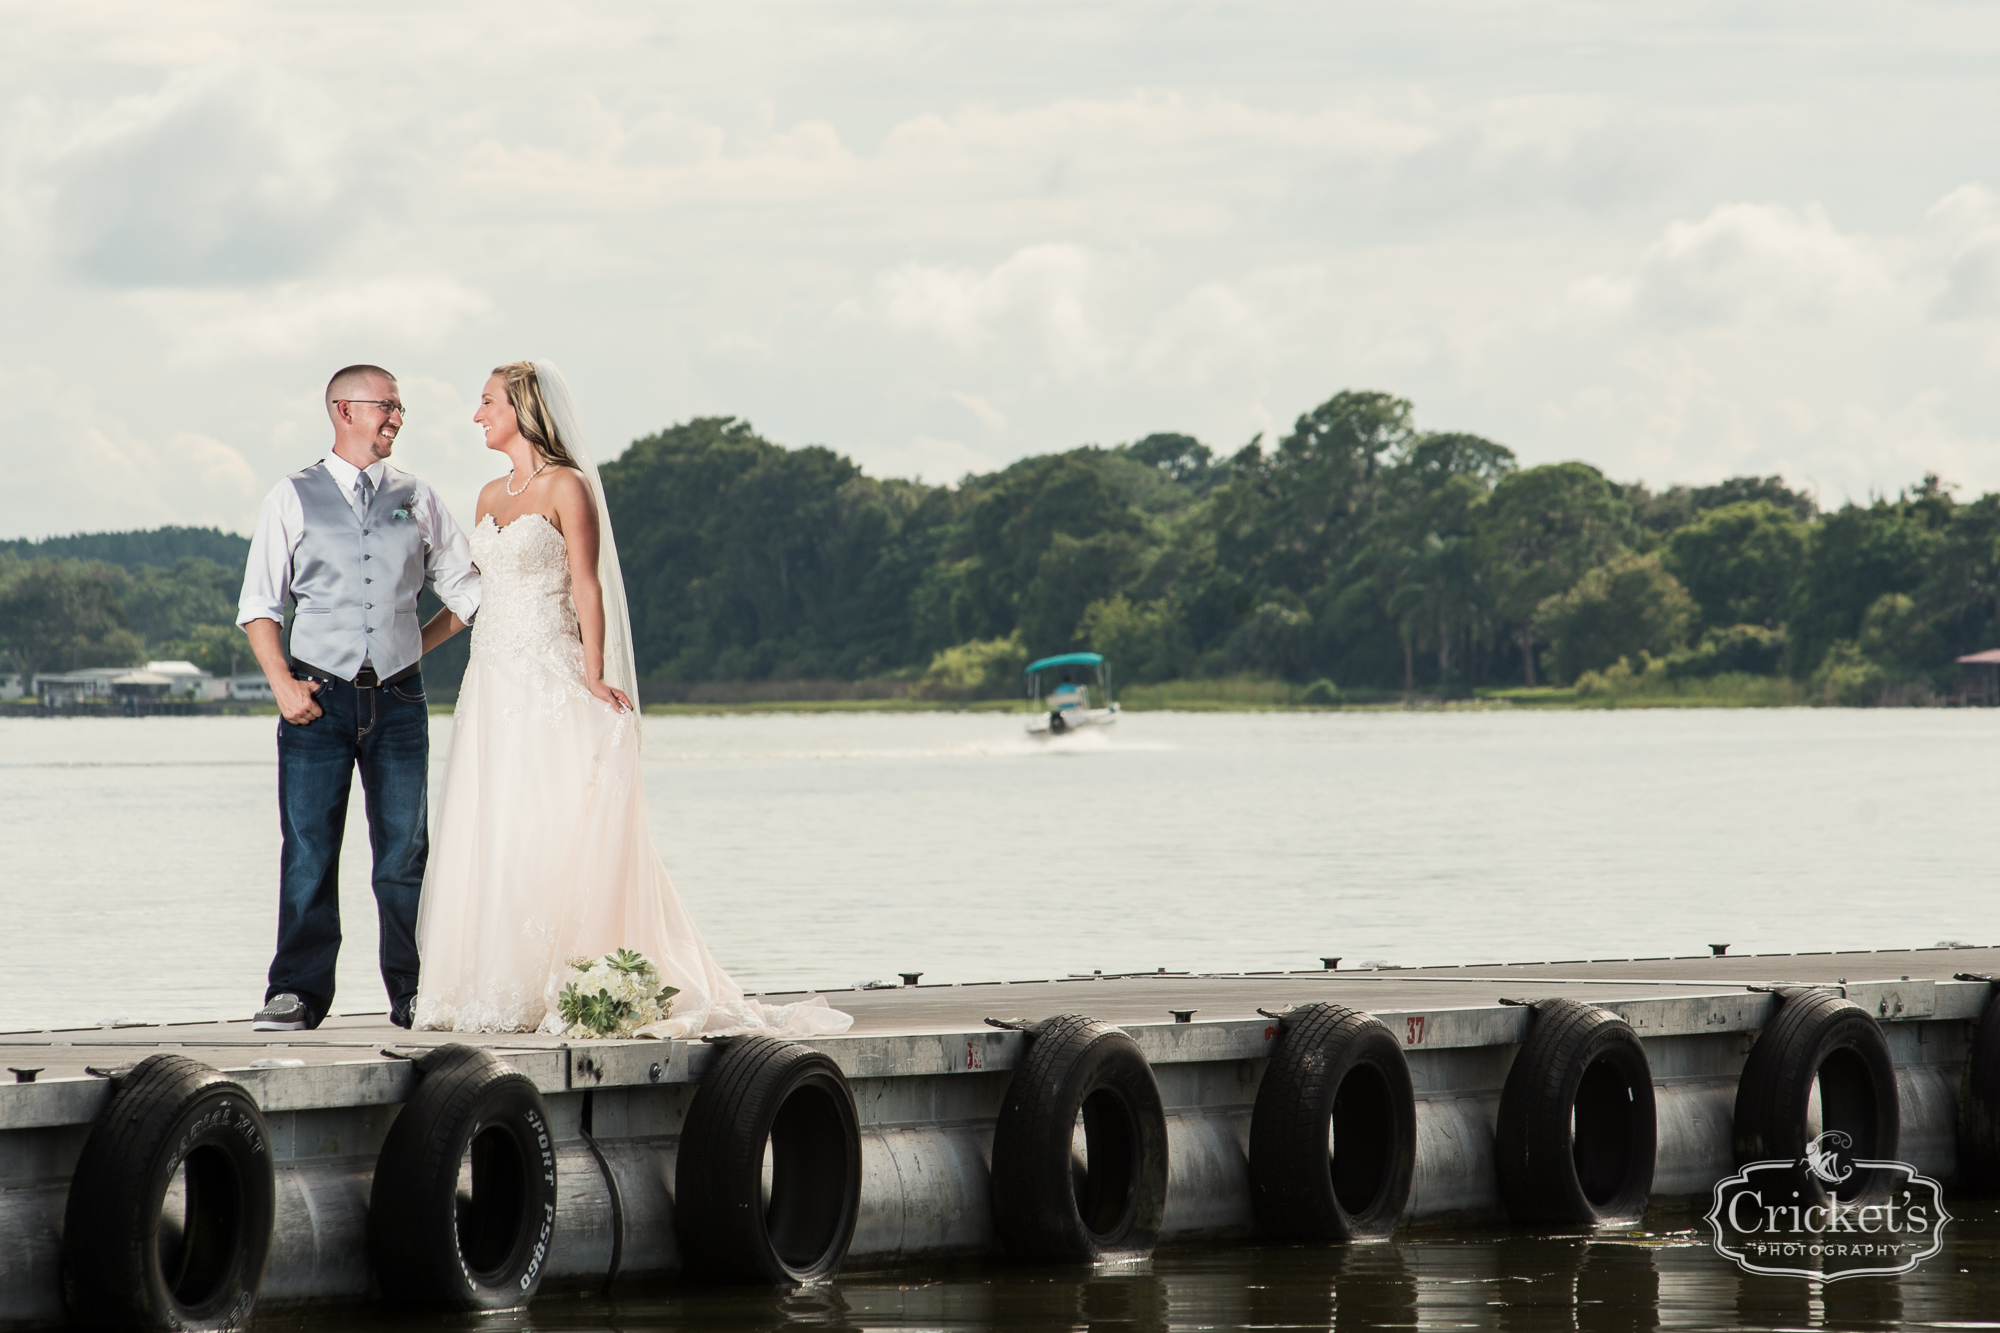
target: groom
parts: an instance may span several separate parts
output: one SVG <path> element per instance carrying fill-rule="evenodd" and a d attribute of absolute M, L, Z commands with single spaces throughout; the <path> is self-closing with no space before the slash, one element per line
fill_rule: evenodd
<path fill-rule="evenodd" d="M 339 944 L 338 863 L 353 774 L 359 766 L 369 827 L 380 930 L 380 964 L 394 1023 L 408 1029 L 419 976 L 415 929 L 427 854 L 428 716 L 418 659 L 474 619 L 481 591 L 464 536 L 429 485 L 387 464 L 405 417 L 395 377 L 377 366 L 355 365 L 335 373 L 324 394 L 335 437 L 328 456 L 281 481 L 264 500 L 248 559 L 238 616 L 278 704 L 279 797 L 282 839 L 278 942 L 263 1006 L 252 1024 L 259 1031 L 317 1028 L 333 1001 Z M 416 597 L 429 586 L 446 606 L 419 630 Z M 287 605 L 295 610 L 288 652 L 280 639 Z"/>

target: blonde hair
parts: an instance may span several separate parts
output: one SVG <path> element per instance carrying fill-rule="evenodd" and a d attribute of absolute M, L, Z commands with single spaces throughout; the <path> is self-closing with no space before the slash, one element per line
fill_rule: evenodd
<path fill-rule="evenodd" d="M 502 378 L 510 404 L 516 412 L 519 432 L 550 464 L 576 469 L 578 465 L 569 453 L 556 428 L 544 397 L 534 363 L 530 361 L 519 361 L 496 367 L 492 373 Z"/>

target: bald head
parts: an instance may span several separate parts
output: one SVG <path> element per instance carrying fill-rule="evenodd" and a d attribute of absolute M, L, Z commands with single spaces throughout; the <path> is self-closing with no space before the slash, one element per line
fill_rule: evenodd
<path fill-rule="evenodd" d="M 389 400 L 395 398 L 396 381 L 394 376 L 379 366 L 358 364 L 345 367 L 335 373 L 327 385 L 325 396 L 327 412 L 336 425 L 340 425 L 340 416 L 335 405 L 339 400 Z"/>
<path fill-rule="evenodd" d="M 332 377 L 326 389 L 326 407 L 335 432 L 334 452 L 358 468 L 365 468 L 390 456 L 403 421 L 403 410 L 395 378 L 379 366 L 356 365 L 343 368 Z"/>

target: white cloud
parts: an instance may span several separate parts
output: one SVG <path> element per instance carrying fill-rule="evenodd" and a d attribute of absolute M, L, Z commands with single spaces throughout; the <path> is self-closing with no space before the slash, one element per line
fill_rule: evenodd
<path fill-rule="evenodd" d="M 1640 257 L 1636 267 L 1624 275 L 1599 280 L 1597 289 L 1645 321 L 1675 327 L 1736 326 L 1752 322 L 1814 320 L 1874 312 L 1897 291 L 1898 279 L 1894 257 L 1885 246 L 1839 232 L 1817 205 L 1798 210 L 1748 203 L 1719 206 L 1698 222 L 1674 222 Z"/>
<path fill-rule="evenodd" d="M 1600 212 L 1656 196 L 1681 166 L 1685 150 L 1645 125 L 1606 107 L 1602 99 L 1564 96 L 1501 99 L 1400 157 L 1391 179 L 1390 206 L 1397 217 L 1436 221 L 1481 212 L 1560 205 Z"/>
<path fill-rule="evenodd" d="M 967 474 L 992 469 L 996 461 L 990 452 L 974 448 L 959 440 L 919 433 L 898 444 L 878 444 L 869 452 L 879 461 L 877 465 L 885 475 L 920 477 L 933 484 L 954 483 Z"/>
<path fill-rule="evenodd" d="M 1062 244 L 1026 247 L 987 271 L 930 265 L 904 265 L 878 279 L 878 308 L 881 318 L 894 330 L 940 336 L 959 348 L 978 348 L 1002 330 L 1037 341 L 1058 377 L 1069 378 L 1105 368 L 1112 354 L 1089 309 L 1103 281 L 1101 261 L 1079 246 Z"/>
<path fill-rule="evenodd" d="M 2000 314 L 2000 196 L 1980 185 L 1966 185 L 1950 193 L 1930 210 L 1927 216 L 1932 242 L 1941 255 L 1943 268 L 1940 285 L 1930 305 L 1931 314 L 1942 320 L 1976 320 Z"/>
<path fill-rule="evenodd" d="M 1988 322 L 1995 313 L 1982 268 L 1997 238 L 1994 197 L 1981 187 L 1965 187 L 1910 215 L 1903 229 L 1867 234 L 1837 228 L 1822 208 L 1739 204 L 1720 205 L 1698 220 L 1671 222 L 1624 265 L 1584 279 L 1533 328 L 1532 355 L 1567 350 L 1578 368 L 1566 393 L 1545 398 L 1540 410 L 1547 440 L 1567 440 L 1577 457 L 1602 459 L 1600 440 L 1618 440 L 1624 467 L 1658 482 L 1777 471 L 1818 492 L 1829 505 L 1895 490 L 1932 471 L 1983 490 L 2000 484 L 1984 370 L 1994 358 Z"/>
<path fill-rule="evenodd" d="M 977 395 L 953 389 L 950 396 L 964 407 L 991 430 L 999 431 L 1005 429 L 1007 422 L 1006 415 L 999 409 Z"/>
<path fill-rule="evenodd" d="M 166 427 L 150 438 L 101 410 L 88 387 L 66 382 L 45 368 L 32 366 L 0 373 L 0 389 L 9 405 L 8 487 L 0 490 L 0 529 L 37 537 L 93 528 L 133 528 L 172 524 L 238 526 L 270 483 L 260 478 L 236 449 L 204 433 Z"/>
<path fill-rule="evenodd" d="M 360 28 L 308 7 L 185 0 L 150 7 L 80 0 L 18 11 L 0 53 L 0 269 L 0 362 L 39 406 L 0 423 L 0 459 L 45 469 L 52 448 L 97 460 L 103 485 L 42 471 L 18 531 L 191 518 L 227 478 L 179 492 L 152 459 L 199 460 L 198 440 L 221 441 L 256 477 L 230 522 L 244 526 L 262 489 L 322 445 L 317 390 L 338 363 L 380 359 L 436 390 L 406 437 L 413 468 L 459 488 L 492 466 L 456 421 L 487 367 L 528 348 L 570 369 L 606 447 L 695 414 L 737 413 L 780 439 L 849 449 L 872 469 L 952 476 L 1041 450 L 1183 429 L 1227 449 L 1349 386 L 1406 393 L 1427 425 L 1478 430 L 1539 459 L 1576 456 L 1660 482 L 1779 467 L 1818 479 L 1829 496 L 1895 487 L 1932 464 L 1972 486 L 1999 485 L 2000 217 L 1990 165 L 2000 86 L 1968 75 L 2000 55 L 2000 14 L 1966 6 L 1636 10 L 1628 6 L 1157 4 L 946 6 L 766 3 L 549 9 L 515 0 L 380 9 Z"/>
<path fill-rule="evenodd" d="M 176 361 L 210 366 L 316 352 L 336 344 L 374 343 L 408 347 L 431 346 L 490 309 L 487 296 L 450 278 L 414 276 L 405 278 L 378 277 L 356 281 L 290 282 L 267 287 L 224 289 L 157 289 L 136 293 L 129 299 L 164 332 Z"/>
<path fill-rule="evenodd" d="M 359 163 L 349 149 L 340 107 L 310 84 L 265 65 L 226 61 L 175 73 L 153 94 L 116 99 L 46 149 L 40 172 L 49 188 L 48 224 L 51 249 L 84 276 L 119 285 L 227 283 L 287 276 L 318 266 L 339 239 L 382 203 L 391 185 L 387 163 Z"/>

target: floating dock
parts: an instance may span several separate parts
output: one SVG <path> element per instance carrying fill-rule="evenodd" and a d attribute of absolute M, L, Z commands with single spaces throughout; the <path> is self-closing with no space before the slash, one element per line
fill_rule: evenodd
<path fill-rule="evenodd" d="M 1840 1127 L 1956 1189 L 1985 1171 L 1999 1108 L 1979 1100 L 1975 1066 L 2000 948 L 1940 949 L 1220 974 L 1160 973 L 824 992 L 856 1020 L 850 1033 L 802 1042 L 590 1042 L 400 1031 L 378 1015 L 338 1015 L 311 1033 L 253 1033 L 247 1021 L 1 1033 L 0 1132 L 0 1320 L 19 1325 L 231 1326 L 256 1307 L 385 1299 L 464 1308 L 517 1304 L 539 1292 L 649 1279 L 800 1281 L 942 1255 L 1105 1260 L 1193 1238 L 1365 1239 L 1452 1221 L 1630 1226 L 1651 1206 L 1701 1200 L 1740 1164 L 1751 1129 L 1769 1146 Z M 1796 1104 L 1750 1086 L 1780 1039 L 1808 1066 Z"/>

